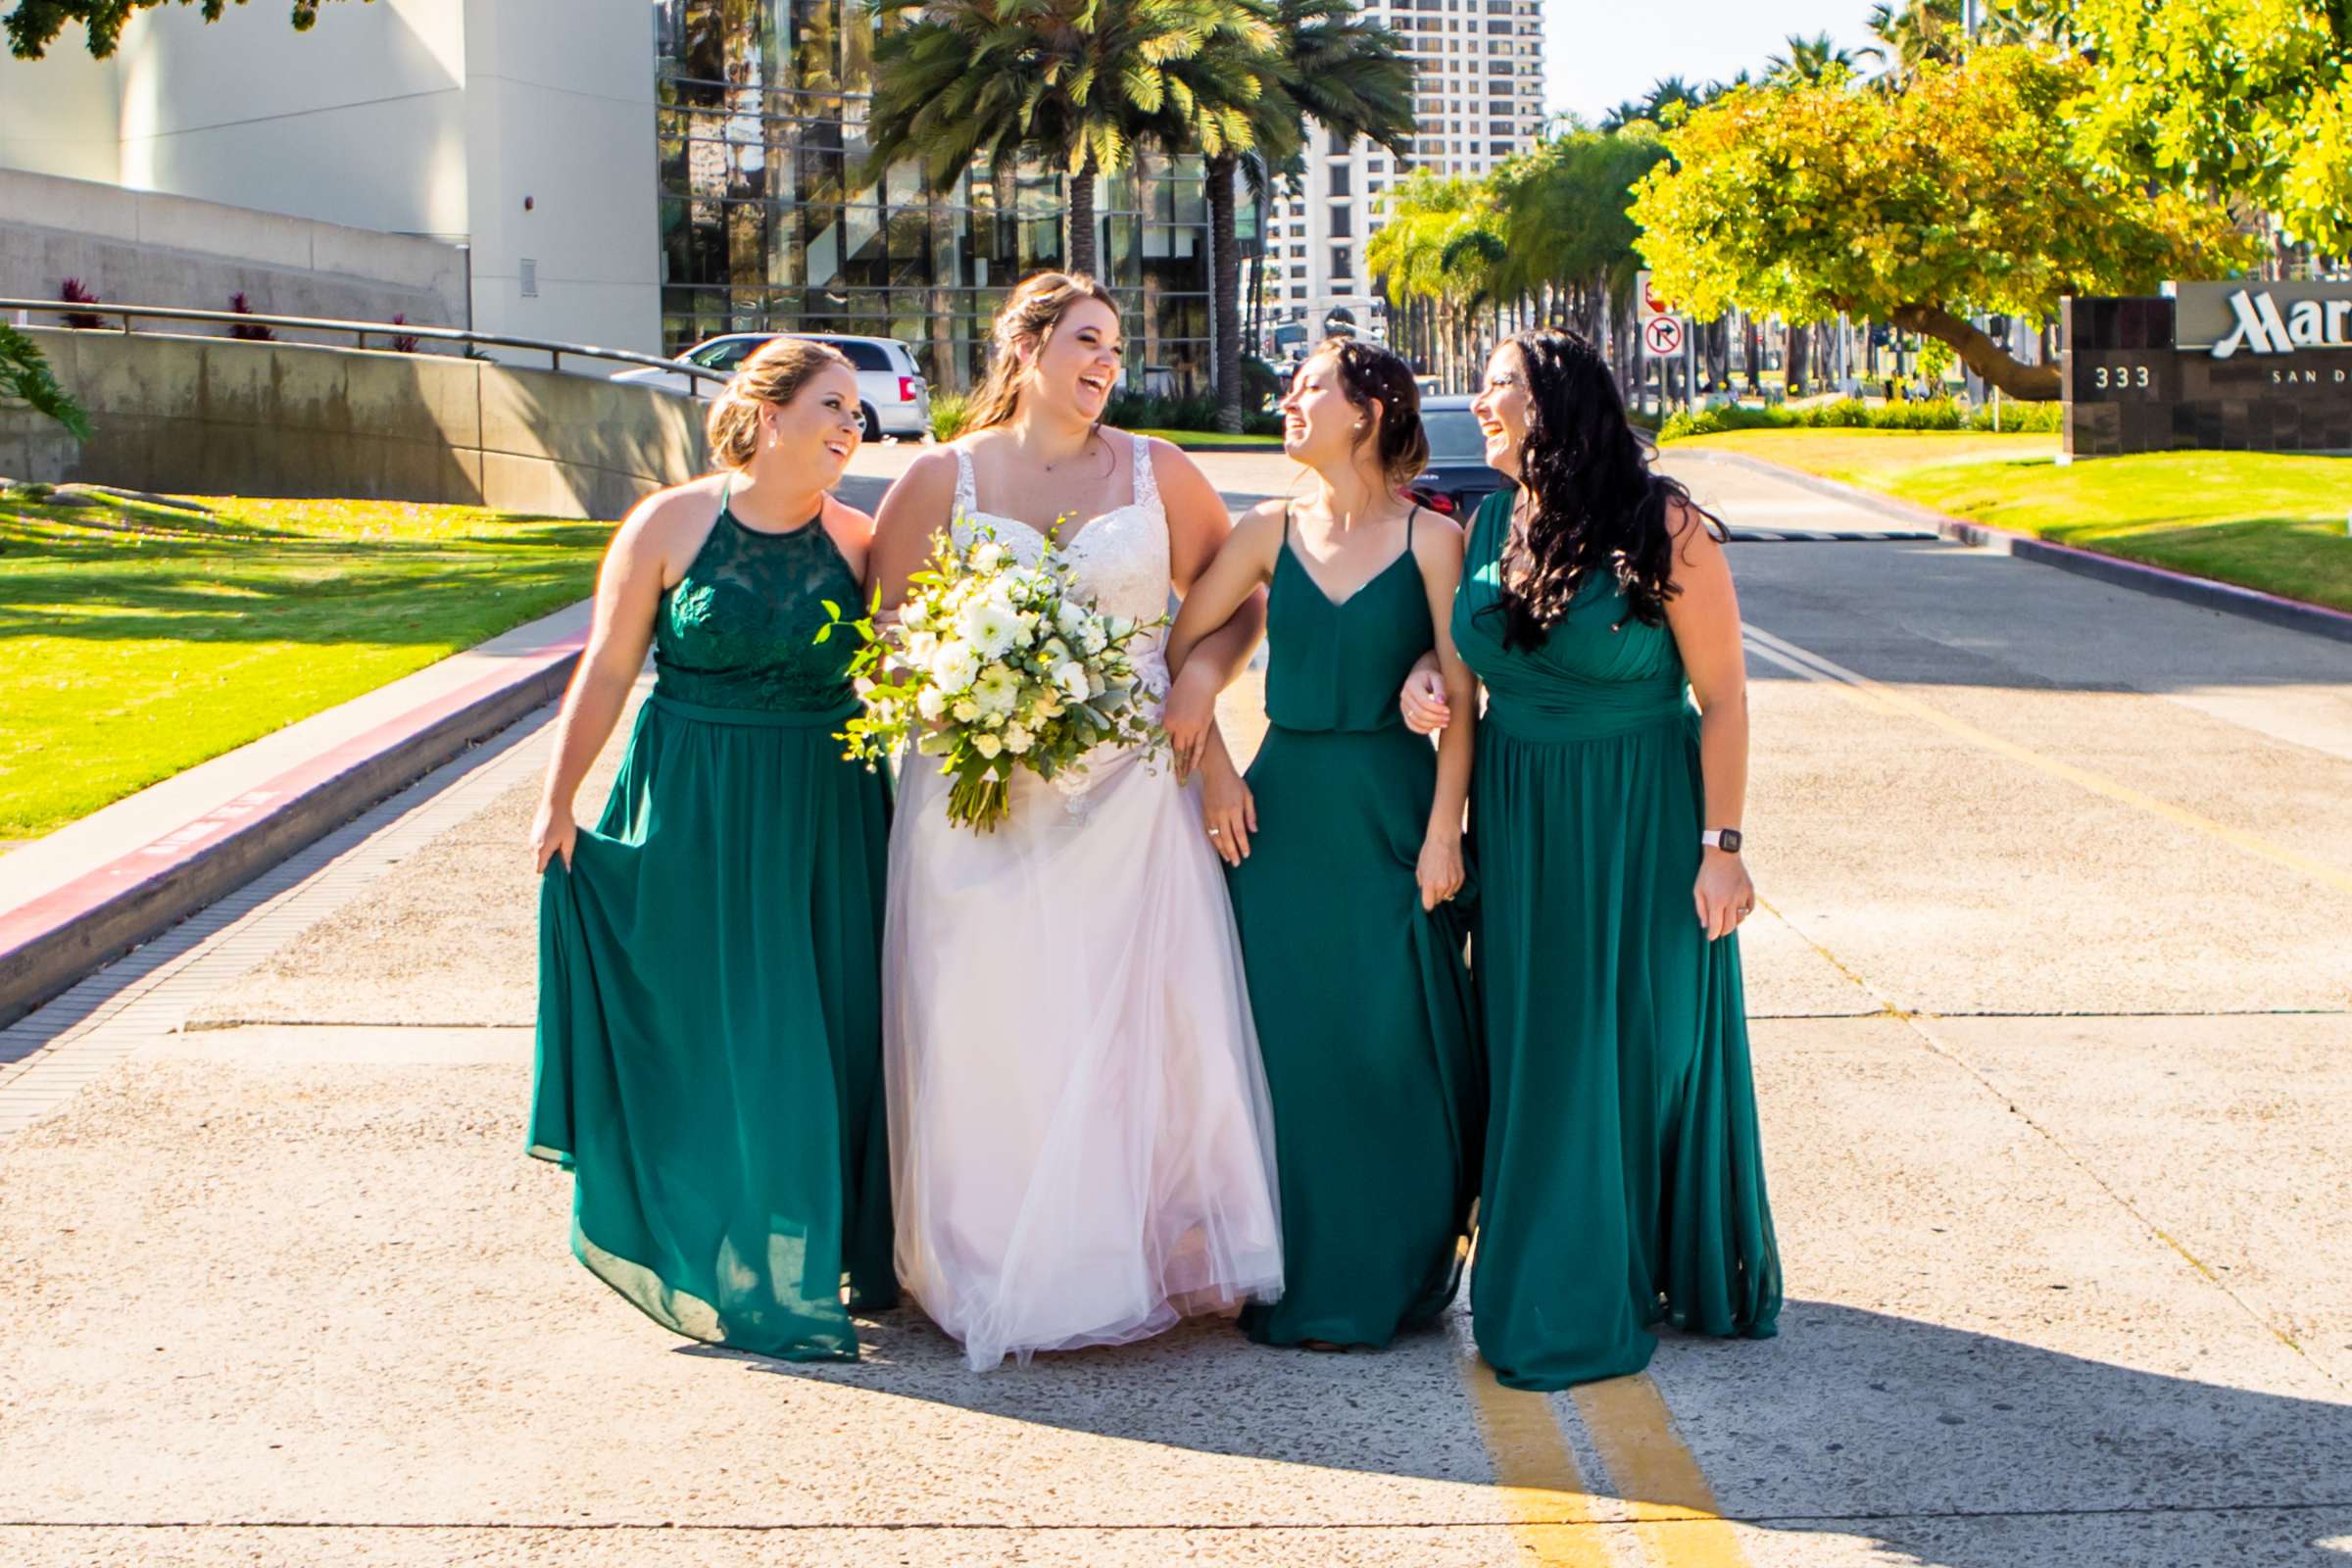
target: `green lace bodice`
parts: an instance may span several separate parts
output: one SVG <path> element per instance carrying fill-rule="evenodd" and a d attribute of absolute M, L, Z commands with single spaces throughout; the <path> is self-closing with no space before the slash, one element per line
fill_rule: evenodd
<path fill-rule="evenodd" d="M 833 711 L 854 698 L 846 667 L 858 645 L 856 637 L 840 634 L 819 645 L 815 638 L 828 619 L 823 602 L 830 600 L 855 616 L 861 586 L 819 517 L 788 532 L 765 532 L 742 525 L 722 499 L 721 512 L 685 574 L 663 597 L 655 628 L 656 693 L 672 701 L 710 708 L 794 712 Z"/>

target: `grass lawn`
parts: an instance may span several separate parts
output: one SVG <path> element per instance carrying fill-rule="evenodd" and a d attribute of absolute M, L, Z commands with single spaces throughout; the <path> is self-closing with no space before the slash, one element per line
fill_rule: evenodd
<path fill-rule="evenodd" d="M 211 514 L 132 504 L 77 509 L 0 498 L 0 842 L 37 836 L 174 773 L 586 596 L 612 525 L 397 502 L 199 500 Z"/>
<path fill-rule="evenodd" d="M 2352 459 L 2269 453 L 2180 452 L 2083 460 L 2063 468 L 2055 463 L 2059 439 L 2055 434 L 1923 433 L 1858 430 L 1737 431 L 1693 438 L 1687 444 L 1736 451 L 1895 496 L 1955 515 L 2086 549 L 2352 612 L 2352 537 L 2347 537 L 2347 516 L 2352 514 Z"/>
<path fill-rule="evenodd" d="M 1277 435 L 1225 434 L 1214 432 L 1152 428 L 1133 432 L 1160 438 L 1182 449 L 1197 449 L 1206 447 L 1244 447 L 1281 450 L 1282 438 Z"/>

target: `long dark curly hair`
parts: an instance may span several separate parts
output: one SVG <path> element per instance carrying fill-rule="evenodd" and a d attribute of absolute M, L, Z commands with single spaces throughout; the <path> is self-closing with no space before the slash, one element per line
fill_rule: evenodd
<path fill-rule="evenodd" d="M 1606 361 L 1586 339 L 1572 331 L 1537 328 L 1505 340 L 1519 351 L 1529 393 L 1527 430 L 1520 456 L 1520 485 L 1528 495 L 1530 515 L 1510 536 L 1502 553 L 1498 608 L 1504 618 L 1504 646 L 1526 650 L 1540 647 L 1565 615 L 1573 597 L 1598 572 L 1610 573 L 1625 593 L 1629 619 L 1663 625 L 1667 601 L 1674 595 L 1672 506 L 1679 502 L 1722 539 L 1722 522 L 1695 505 L 1682 482 L 1652 471 Z"/>

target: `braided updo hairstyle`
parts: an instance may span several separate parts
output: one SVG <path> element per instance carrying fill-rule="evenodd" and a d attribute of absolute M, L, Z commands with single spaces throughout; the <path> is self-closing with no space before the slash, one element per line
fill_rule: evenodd
<path fill-rule="evenodd" d="M 1529 515 L 1503 549 L 1498 609 L 1504 616 L 1504 646 L 1530 650 L 1542 645 L 1581 588 L 1597 573 L 1608 573 L 1625 593 L 1630 618 L 1654 626 L 1664 624 L 1666 603 L 1675 593 L 1670 508 L 1679 503 L 1723 538 L 1720 520 L 1694 504 L 1685 484 L 1651 470 L 1607 363 L 1586 339 L 1571 331 L 1538 328 L 1508 338 L 1523 362 L 1529 398 L 1519 482 L 1529 498 Z"/>
<path fill-rule="evenodd" d="M 758 448 L 760 409 L 789 404 L 815 374 L 831 366 L 855 370 L 845 354 L 828 345 L 802 338 L 776 337 L 749 356 L 713 402 L 707 416 L 707 435 L 712 461 L 722 467 L 739 470 L 750 465 Z"/>
<path fill-rule="evenodd" d="M 1389 349 L 1337 335 L 1318 344 L 1309 359 L 1328 358 L 1333 364 L 1337 384 L 1348 403 L 1371 419 L 1375 400 L 1381 406 L 1378 421 L 1356 444 L 1375 443 L 1375 456 L 1391 489 L 1400 490 L 1421 472 L 1428 461 L 1429 446 L 1420 416 L 1418 382 L 1406 362 Z"/>
<path fill-rule="evenodd" d="M 1073 306 L 1085 299 L 1097 300 L 1117 313 L 1117 305 L 1105 287 L 1089 274 L 1049 271 L 1031 275 L 1016 286 L 997 316 L 992 332 L 992 357 L 985 376 L 969 399 L 965 430 L 980 430 L 1011 420 L 1018 408 L 1020 381 L 1029 365 L 1016 351 L 1026 346 L 1032 360 Z"/>

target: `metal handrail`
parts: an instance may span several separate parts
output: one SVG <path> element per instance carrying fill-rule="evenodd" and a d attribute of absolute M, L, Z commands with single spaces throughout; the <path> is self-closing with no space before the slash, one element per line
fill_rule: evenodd
<path fill-rule="evenodd" d="M 368 337 L 407 337 L 549 353 L 551 370 L 561 370 L 564 355 L 611 361 L 679 372 L 694 378 L 727 382 L 734 372 L 710 369 L 682 361 L 585 345 L 416 324 L 323 318 L 104 303 L 0 298 L 0 312 L 38 312 L 57 316 L 81 315 L 122 318 L 121 333 L 130 335 L 134 319 L 178 320 L 287 327 L 292 329 L 353 333 L 357 347 L 366 349 Z"/>

